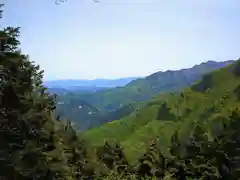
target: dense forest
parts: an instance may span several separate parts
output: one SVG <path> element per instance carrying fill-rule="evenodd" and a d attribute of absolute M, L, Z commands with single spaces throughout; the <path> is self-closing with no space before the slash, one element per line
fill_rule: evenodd
<path fill-rule="evenodd" d="M 201 81 L 197 82 L 179 93 L 168 93 L 159 95 L 138 110 L 121 120 L 114 121 L 85 133 L 77 133 L 69 122 L 54 117 L 53 112 L 56 107 L 56 96 L 48 93 L 42 82 L 43 72 L 40 67 L 30 60 L 27 55 L 20 53 L 19 28 L 7 27 L 0 31 L 1 38 L 6 40 L 0 55 L 0 143 L 0 179 L 13 180 L 50 180 L 99 179 L 177 179 L 181 180 L 190 179 L 240 179 L 240 113 L 239 109 L 240 91 L 240 59 L 231 65 L 204 76 Z M 131 148 L 140 149 L 141 153 L 133 159 L 129 156 L 133 152 Z M 140 142 L 144 142 L 144 147 Z"/>

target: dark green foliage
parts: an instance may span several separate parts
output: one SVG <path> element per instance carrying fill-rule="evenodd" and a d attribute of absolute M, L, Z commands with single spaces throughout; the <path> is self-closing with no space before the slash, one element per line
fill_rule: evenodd
<path fill-rule="evenodd" d="M 211 88 L 212 88 L 213 84 L 213 78 L 211 72 L 210 74 L 204 75 L 202 79 L 201 83 L 197 83 L 193 85 L 192 84 L 192 89 L 195 91 L 203 92 Z"/>
<path fill-rule="evenodd" d="M 182 153 L 182 147 L 179 141 L 178 132 L 177 130 L 173 135 L 171 139 L 170 154 L 173 156 L 168 161 L 167 168 L 168 166 L 168 171 L 170 171 L 172 175 L 171 176 L 177 179 L 182 180 L 186 179 L 186 178 L 189 174 L 188 169 L 187 171 L 187 166 L 184 159 L 183 160 Z"/>
<path fill-rule="evenodd" d="M 240 176 L 240 156 L 239 149 L 240 147 L 239 142 L 240 136 L 239 132 L 240 124 L 240 110 L 234 110 L 229 117 L 229 122 L 224 127 L 224 131 L 220 134 L 210 141 L 206 132 L 201 125 L 197 125 L 191 135 L 186 138 L 185 143 L 179 143 L 178 131 L 173 135 L 170 150 L 172 157 L 165 156 L 160 150 L 158 145 L 157 147 L 155 142 L 150 146 L 147 152 L 143 156 L 139 158 L 136 171 L 135 172 L 138 176 L 143 177 L 147 176 L 152 177 L 162 178 L 169 175 L 173 178 L 181 180 L 189 179 L 238 179 Z"/>
<path fill-rule="evenodd" d="M 127 172 L 128 162 L 123 152 L 123 150 L 118 143 L 105 141 L 104 145 L 103 146 L 98 148 L 97 153 L 98 156 L 101 163 L 108 167 L 106 168 L 112 169 L 117 172 L 120 173 L 125 173 Z"/>
<path fill-rule="evenodd" d="M 192 113 L 192 110 L 190 108 L 186 108 L 185 113 L 186 117 L 187 116 Z"/>
<path fill-rule="evenodd" d="M 158 141 L 153 141 L 147 151 L 143 156 L 139 158 L 136 172 L 138 176 L 143 177 L 150 176 L 159 178 L 163 178 L 167 169 L 167 165 L 166 158 L 159 147 L 159 144 L 156 142 Z"/>
<path fill-rule="evenodd" d="M 8 28 L 2 31 L 7 35 L 8 35 L 10 40 L 6 46 L 6 51 L 2 53 L 0 59 L 2 70 L 2 81 L 0 103 L 1 129 L 0 133 L 2 150 L 5 154 L 1 154 L 1 159 L 5 162 L 3 166 L 5 176 L 11 175 L 18 177 L 32 177 L 39 173 L 41 177 L 49 176 L 49 174 L 54 174 L 55 172 L 49 170 L 47 164 L 46 156 L 44 151 L 46 150 L 45 145 L 54 144 L 53 140 L 47 135 L 51 128 L 44 130 L 45 126 L 52 124 L 47 122 L 51 111 L 54 109 L 53 103 L 54 99 L 49 95 L 44 93 L 44 89 L 41 85 L 42 72 L 39 71 L 39 67 L 29 62 L 26 56 L 19 54 L 17 45 L 19 44 L 17 39 L 19 32 L 19 28 Z"/>
<path fill-rule="evenodd" d="M 169 166 L 170 168 L 171 166 L 175 167 L 175 171 L 179 173 L 179 170 L 188 177 L 200 179 L 200 178 L 209 179 L 236 179 L 240 177 L 239 170 L 239 155 L 240 157 L 239 148 L 239 127 L 240 119 L 239 110 L 233 111 L 229 118 L 229 123 L 225 125 L 225 127 L 222 132 L 222 133 L 215 137 L 213 141 L 209 141 L 205 131 L 200 125 L 197 125 L 192 135 L 187 138 L 187 142 L 184 146 L 180 147 L 183 148 L 182 154 L 175 150 L 180 146 L 175 140 L 171 148 L 176 151 L 173 153 L 174 159 Z"/>
<path fill-rule="evenodd" d="M 59 121 L 55 121 L 52 116 L 52 112 L 55 108 L 55 96 L 48 93 L 42 83 L 43 71 L 39 70 L 39 66 L 29 61 L 28 57 L 20 53 L 18 45 L 20 44 L 18 40 L 19 34 L 19 28 L 9 28 L 0 31 L 0 34 L 9 38 L 4 47 L 4 51 L 0 55 L 0 78 L 1 82 L 0 91 L 0 164 L 0 179 L 19 180 L 40 180 L 65 179 L 88 176 L 92 175 L 94 171 L 90 168 L 86 168 L 86 155 L 85 144 L 80 141 L 70 123 L 64 123 Z"/>
<path fill-rule="evenodd" d="M 178 157 L 181 153 L 181 146 L 179 141 L 178 132 L 179 131 L 175 131 L 175 132 L 171 138 L 171 139 L 170 154 L 175 157 L 180 158 Z"/>
<path fill-rule="evenodd" d="M 230 122 L 224 128 L 221 134 L 214 139 L 214 145 L 212 149 L 214 151 L 216 159 L 215 160 L 216 166 L 222 179 L 236 179 L 240 177 L 240 155 L 239 151 L 240 145 L 240 115 L 239 110 L 235 110 L 237 111 L 233 111 L 233 112 L 229 118 Z"/>
<path fill-rule="evenodd" d="M 69 165 L 72 169 L 73 173 L 73 177 L 77 179 L 89 179 L 87 178 L 92 177 L 95 175 L 94 170 L 89 161 L 88 160 L 88 156 L 86 147 L 86 143 L 83 139 L 79 139 L 76 134 L 75 130 L 72 127 L 70 123 L 71 122 L 68 122 L 65 127 L 64 139 L 65 138 L 66 139 L 65 144 L 64 150 L 67 156 L 68 162 L 67 160 L 68 167 Z"/>
<path fill-rule="evenodd" d="M 159 109 L 157 119 L 160 120 L 176 120 L 176 116 L 172 113 L 170 108 L 166 107 L 168 106 L 166 102 L 164 102 Z"/>
<path fill-rule="evenodd" d="M 209 109 L 204 110 L 199 116 L 201 120 L 202 118 L 202 121 L 207 121 L 208 120 L 208 116 L 209 117 L 213 114 L 217 112 L 215 111 L 217 111 L 215 106 L 213 104 L 211 108 L 210 106 Z"/>
<path fill-rule="evenodd" d="M 234 91 L 234 92 L 236 95 L 239 101 L 240 101 L 240 85 L 238 86 L 237 86 L 235 90 Z"/>
<path fill-rule="evenodd" d="M 239 62 L 240 58 L 235 64 L 235 66 L 233 68 L 233 74 L 239 77 L 240 75 L 240 60 Z"/>
<path fill-rule="evenodd" d="M 185 152 L 184 159 L 186 159 L 187 165 L 187 166 L 189 170 L 189 175 L 193 177 L 194 178 L 199 178 L 203 177 L 205 178 L 209 178 L 215 175 L 216 174 L 216 170 L 212 167 L 209 161 L 209 157 L 206 156 L 209 154 L 207 154 L 208 138 L 204 129 L 199 125 L 197 125 L 192 135 L 188 138 L 184 148 L 185 148 Z"/>

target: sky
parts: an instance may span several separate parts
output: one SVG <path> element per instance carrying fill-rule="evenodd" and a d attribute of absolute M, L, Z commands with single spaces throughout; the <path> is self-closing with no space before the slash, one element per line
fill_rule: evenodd
<path fill-rule="evenodd" d="M 0 3 L 5 3 L 5 10 L 4 17 L 1 21 L 1 26 L 17 26 L 21 27 L 21 48 L 24 53 L 29 54 L 31 61 L 35 61 L 45 71 L 44 80 L 67 79 L 89 79 L 102 78 L 111 79 L 123 77 L 134 77 L 145 76 L 158 71 L 173 70 L 184 68 L 188 68 L 205 61 L 210 60 L 222 61 L 236 59 L 240 56 L 240 0 L 100 0 L 99 4 L 91 0 L 67 0 L 67 2 L 56 5 L 53 0 L 0 0 Z"/>

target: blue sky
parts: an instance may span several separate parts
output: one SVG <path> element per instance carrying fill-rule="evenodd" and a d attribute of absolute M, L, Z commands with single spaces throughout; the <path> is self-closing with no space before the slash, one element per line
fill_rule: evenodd
<path fill-rule="evenodd" d="M 55 5 L 53 0 L 0 0 L 2 2 L 6 4 L 5 11 L 5 15 L 0 25 L 16 25 L 21 27 L 21 45 L 23 52 L 29 54 L 32 61 L 36 61 L 45 71 L 44 79 L 75 79 L 114 78 L 134 76 L 145 76 L 160 70 L 187 68 L 208 60 L 215 60 L 220 61 L 239 58 L 240 54 L 240 0 L 103 0 L 99 3 L 95 3 L 90 0 L 70 0 L 60 5 Z"/>

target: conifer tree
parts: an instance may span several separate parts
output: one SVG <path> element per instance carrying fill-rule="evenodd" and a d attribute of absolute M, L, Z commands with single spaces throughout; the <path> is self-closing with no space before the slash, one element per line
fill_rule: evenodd
<path fill-rule="evenodd" d="M 178 135 L 178 131 L 176 131 L 173 135 L 171 139 L 170 153 L 172 156 L 167 165 L 169 173 L 170 173 L 172 177 L 177 179 L 178 180 L 186 180 L 189 174 L 189 172 L 188 172 L 185 159 L 183 158 L 182 151 L 183 151 L 181 146 L 180 143 Z"/>
<path fill-rule="evenodd" d="M 34 62 L 30 62 L 28 56 L 22 54 L 19 47 L 20 43 L 18 39 L 19 35 L 19 28 L 6 27 L 8 28 L 0 30 L 0 35 L 8 40 L 4 45 L 4 48 L 0 55 L 0 80 L 1 84 L 0 91 L 0 158 L 0 164 L 1 168 L 0 175 L 3 179 L 55 179 L 60 177 L 62 173 L 66 173 L 63 169 L 63 156 L 58 156 L 62 153 L 57 154 L 58 142 L 58 136 L 55 132 L 55 123 L 51 116 L 51 112 L 55 109 L 55 97 L 47 93 L 45 88 L 42 83 L 43 71 L 40 70 L 38 65 L 35 65 Z"/>
<path fill-rule="evenodd" d="M 214 139 L 214 142 L 211 148 L 214 153 L 216 158 L 214 159 L 215 165 L 217 168 L 220 175 L 221 179 L 236 179 L 240 177 L 240 155 L 239 151 L 240 147 L 240 113 L 239 109 L 235 109 L 232 113 L 229 118 L 229 124 L 226 124 L 221 134 Z"/>
<path fill-rule="evenodd" d="M 64 150 L 63 150 L 67 157 L 68 161 L 68 166 L 70 166 L 73 173 L 73 177 L 77 179 L 86 179 L 93 178 L 95 174 L 94 169 L 94 168 L 88 160 L 88 156 L 86 147 L 86 143 L 84 139 L 80 139 L 77 135 L 70 122 L 71 121 L 67 121 L 63 132 L 61 132 L 62 135 L 64 139 Z"/>
<path fill-rule="evenodd" d="M 167 159 L 161 151 L 160 147 L 159 149 L 159 143 L 158 145 L 157 140 L 156 140 L 154 141 L 153 141 L 147 151 L 138 161 L 137 174 L 141 177 L 152 177 L 163 178 L 165 175 L 167 167 Z"/>
<path fill-rule="evenodd" d="M 128 166 L 128 162 L 123 152 L 123 150 L 119 144 L 115 142 L 111 142 L 105 141 L 104 145 L 97 150 L 97 154 L 101 162 L 106 165 L 109 169 L 114 171 L 115 172 L 119 173 L 123 173 L 127 171 Z"/>
<path fill-rule="evenodd" d="M 192 135 L 189 137 L 185 146 L 185 155 L 184 157 L 188 163 L 186 164 L 189 172 L 189 176 L 193 178 L 205 178 L 209 179 L 217 178 L 217 173 L 216 169 L 212 165 L 211 159 L 208 158 L 208 137 L 205 131 L 202 126 L 199 123 L 195 128 Z"/>

